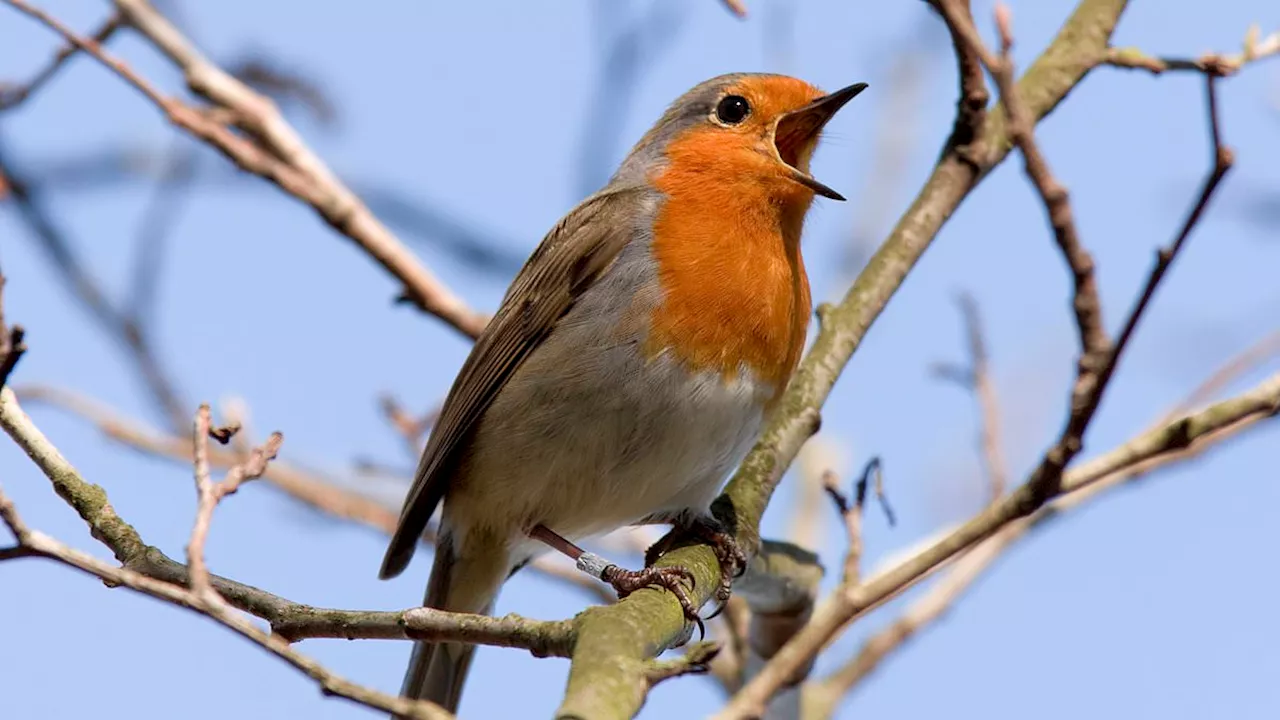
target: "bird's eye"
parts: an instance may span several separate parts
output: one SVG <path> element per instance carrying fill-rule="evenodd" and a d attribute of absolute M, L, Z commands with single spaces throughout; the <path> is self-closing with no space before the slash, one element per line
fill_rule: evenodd
<path fill-rule="evenodd" d="M 750 113 L 751 109 L 749 103 L 744 97 L 736 95 L 730 95 L 723 98 L 719 103 L 716 109 L 716 116 L 719 121 L 728 125 L 735 125 L 741 123 Z"/>

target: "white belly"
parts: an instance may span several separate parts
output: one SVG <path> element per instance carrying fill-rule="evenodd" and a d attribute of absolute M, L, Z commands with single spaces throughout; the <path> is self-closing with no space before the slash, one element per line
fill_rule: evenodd
<path fill-rule="evenodd" d="M 605 533 L 656 513 L 707 509 L 727 477 L 749 449 L 760 429 L 764 402 L 773 392 L 745 375 L 728 382 L 713 374 L 693 375 L 665 355 L 646 362 L 634 344 L 602 348 L 551 348 L 530 358 L 495 401 L 479 425 L 470 454 L 446 497 L 446 512 L 455 528 L 485 526 L 518 539 L 532 526 L 541 523 L 564 536 L 574 538 Z"/>

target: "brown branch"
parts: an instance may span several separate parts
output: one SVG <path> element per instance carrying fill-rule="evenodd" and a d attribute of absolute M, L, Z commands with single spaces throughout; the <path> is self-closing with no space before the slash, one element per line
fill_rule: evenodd
<path fill-rule="evenodd" d="M 1024 104 L 1016 86 L 1013 63 L 1010 53 L 1013 41 L 1010 15 L 1006 6 L 997 3 L 996 15 L 1001 39 L 1001 51 L 998 57 L 992 56 L 978 40 L 975 50 L 994 78 L 1006 109 L 1010 137 L 1023 155 L 1025 172 L 1041 196 L 1055 239 L 1071 272 L 1074 285 L 1073 306 L 1080 338 L 1080 362 L 1082 366 L 1099 364 L 1110 349 L 1095 278 L 1093 258 L 1080 241 L 1066 188 L 1054 177 L 1035 139 L 1033 118 Z M 978 37 L 976 29 L 969 33 L 973 39 Z"/>
<path fill-rule="evenodd" d="M 0 112 L 10 109 L 22 103 L 49 81 L 66 62 L 79 51 L 79 47 L 69 42 L 59 48 L 49 63 L 39 71 L 26 83 L 20 86 L 0 88 Z M 90 38 L 96 43 L 105 43 L 121 26 L 121 20 L 118 14 L 112 14 Z"/>
<path fill-rule="evenodd" d="M 263 445 L 252 450 L 247 458 L 230 469 L 223 480 L 217 483 L 212 483 L 209 460 L 209 438 L 215 438 L 225 445 L 237 431 L 237 427 L 216 427 L 212 425 L 210 407 L 203 403 L 197 412 L 193 430 L 193 446 L 194 472 L 198 502 L 194 525 L 187 548 L 190 587 L 193 593 L 207 603 L 224 603 L 213 589 L 204 557 L 204 549 L 215 508 L 222 499 L 236 492 L 244 482 L 261 477 L 266 471 L 269 462 L 275 459 L 284 437 L 278 432 L 273 433 Z"/>
<path fill-rule="evenodd" d="M 963 34 L 965 27 L 972 25 L 971 4 L 969 0 L 929 0 L 929 4 L 940 14 L 950 33 L 956 57 L 959 79 L 959 96 L 956 115 L 952 133 L 947 142 L 947 147 L 966 148 L 982 135 L 990 96 L 986 85 L 981 61 Z"/>
<path fill-rule="evenodd" d="M 98 60 L 158 107 L 173 124 L 214 147 L 246 171 L 261 176 L 313 207 L 330 225 L 349 238 L 404 286 L 403 297 L 470 337 L 478 336 L 488 318 L 473 311 L 430 272 L 310 150 L 267 97 L 260 95 L 204 58 L 178 31 L 145 0 L 116 0 L 115 4 L 124 21 L 147 38 L 183 71 L 189 89 L 220 107 L 234 111 L 238 125 L 263 144 L 255 143 L 175 98 L 168 97 L 93 40 L 80 36 L 56 19 L 22 0 L 3 1 L 55 31 L 71 44 Z"/>

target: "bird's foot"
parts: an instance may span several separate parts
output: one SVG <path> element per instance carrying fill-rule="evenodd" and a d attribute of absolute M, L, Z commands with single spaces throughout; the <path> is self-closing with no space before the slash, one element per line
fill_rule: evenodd
<path fill-rule="evenodd" d="M 683 583 L 687 581 L 691 589 L 697 584 L 693 574 L 685 568 L 672 566 L 658 567 L 648 566 L 640 570 L 629 570 L 610 564 L 601 571 L 599 577 L 614 588 L 621 600 L 636 590 L 653 587 L 661 587 L 675 595 L 679 602 L 686 618 L 697 626 L 701 637 L 705 637 L 705 627 L 696 607 L 686 591 Z"/>
<path fill-rule="evenodd" d="M 713 618 L 721 612 L 731 593 L 732 581 L 744 573 L 747 565 L 747 556 L 731 533 L 726 531 L 718 519 L 710 516 L 697 516 L 691 521 L 678 525 L 646 551 L 645 564 L 650 567 L 662 556 L 686 540 L 696 541 L 709 545 L 715 553 L 720 567 L 720 582 L 715 595 L 718 607 L 707 619 Z"/>

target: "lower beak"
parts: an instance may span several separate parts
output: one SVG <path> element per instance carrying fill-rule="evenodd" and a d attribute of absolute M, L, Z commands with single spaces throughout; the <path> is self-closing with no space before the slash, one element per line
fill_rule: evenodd
<path fill-rule="evenodd" d="M 819 195 L 839 201 L 846 200 L 843 196 L 805 172 L 796 167 L 796 159 L 803 148 L 807 146 L 837 112 L 849 101 L 867 88 L 867 83 L 857 83 L 816 99 L 803 107 L 783 115 L 776 126 L 774 140 L 781 159 L 791 168 L 795 180 L 812 189 Z"/>

